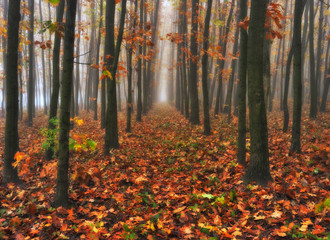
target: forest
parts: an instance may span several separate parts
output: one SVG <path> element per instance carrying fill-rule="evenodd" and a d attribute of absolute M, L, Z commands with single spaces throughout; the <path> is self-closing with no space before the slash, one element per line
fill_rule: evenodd
<path fill-rule="evenodd" d="M 0 239 L 147 239 L 306 239 L 317 240 L 330 238 L 330 124 L 329 111 L 330 57 L 330 0 L 0 0 Z"/>

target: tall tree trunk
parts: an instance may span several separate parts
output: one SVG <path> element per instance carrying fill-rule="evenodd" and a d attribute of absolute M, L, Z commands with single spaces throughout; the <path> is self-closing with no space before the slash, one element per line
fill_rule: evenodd
<path fill-rule="evenodd" d="M 323 2 L 319 2 L 320 6 L 319 23 L 318 35 L 317 50 L 317 55 L 316 70 L 316 74 L 317 92 L 317 96 L 320 96 L 321 69 L 321 62 L 323 50 L 323 46 L 322 42 L 324 34 L 323 28 L 324 28 L 323 24 L 324 16 L 324 10 L 323 8 L 324 4 Z M 319 98 L 318 99 L 319 101 Z"/>
<path fill-rule="evenodd" d="M 53 89 L 51 98 L 49 116 L 49 123 L 48 128 L 49 136 L 47 136 L 47 140 L 49 144 L 49 146 L 46 152 L 45 158 L 48 160 L 52 159 L 54 154 L 54 138 L 52 133 L 56 127 L 54 123 L 54 119 L 56 118 L 57 114 L 58 103 L 60 84 L 60 58 L 61 38 L 61 34 L 64 28 L 63 25 L 63 19 L 65 3 L 65 0 L 60 0 L 59 4 L 57 7 L 56 20 L 58 27 L 57 31 L 55 33 L 55 39 L 53 53 L 53 85 L 52 89 Z"/>
<path fill-rule="evenodd" d="M 3 65 L 5 71 L 7 68 L 7 59 L 6 55 L 7 49 L 7 39 L 4 34 L 1 39 L 2 39 L 3 49 L 4 47 L 3 56 Z M 2 95 L 2 105 L 1 103 L 2 114 L 4 114 L 5 110 L 6 88 L 6 82 L 5 80 L 3 84 Z M 3 8 L 4 14 L 3 19 L 6 23 L 8 20 L 8 0 L 3 0 Z M 8 27 L 8 24 L 7 25 Z"/>
<path fill-rule="evenodd" d="M 246 85 L 247 65 L 248 43 L 248 35 L 246 30 L 242 27 L 240 27 L 240 45 L 239 52 L 240 50 L 239 63 L 239 80 L 238 93 L 239 97 L 238 110 L 238 147 L 237 160 L 241 165 L 246 166 Z M 240 0 L 239 13 L 239 17 L 240 21 L 244 21 L 247 15 L 247 11 L 248 7 L 247 4 L 247 0 Z"/>
<path fill-rule="evenodd" d="M 199 14 L 199 0 L 192 0 L 192 11 L 191 26 L 192 24 L 191 33 L 190 50 L 191 54 L 190 65 L 190 95 L 191 111 L 190 122 L 193 124 L 200 124 L 199 114 L 199 110 L 198 87 L 198 57 L 199 59 L 198 50 L 198 44 L 197 40 L 198 32 L 198 19 L 197 21 Z"/>
<path fill-rule="evenodd" d="M 74 86 L 75 92 L 74 94 L 75 98 L 75 102 L 74 100 L 75 106 L 75 116 L 78 116 L 79 114 L 79 101 L 80 83 L 80 63 L 79 65 L 80 59 L 80 45 L 81 37 L 80 35 L 81 31 L 79 26 L 78 29 L 78 34 L 76 52 L 76 61 L 79 63 L 75 65 L 76 74 L 75 72 L 75 88 Z M 77 0 L 77 13 L 78 11 L 77 18 L 78 24 L 80 24 L 81 20 L 81 9 L 80 2 L 81 1 Z"/>
<path fill-rule="evenodd" d="M 231 68 L 232 70 L 231 75 L 229 79 L 227 89 L 227 93 L 224 110 L 225 113 L 228 113 L 228 124 L 231 120 L 231 114 L 232 100 L 232 96 L 234 80 L 235 77 L 237 60 L 233 58 L 232 61 Z M 239 27 L 238 26 L 239 22 L 237 20 L 237 28 L 235 34 L 235 40 L 233 48 L 233 52 L 232 55 L 234 56 L 237 54 L 238 48 Z"/>
<path fill-rule="evenodd" d="M 2 178 L 3 183 L 15 182 L 19 181 L 18 177 L 17 168 L 14 168 L 12 164 L 13 164 L 16 152 L 19 150 L 18 125 L 18 78 L 18 57 L 19 35 L 20 9 L 20 0 L 10 0 L 8 10 L 8 28 L 7 35 L 8 41 L 6 59 L 7 64 L 6 65 L 6 95 L 7 99 L 6 110 L 5 139 L 5 145 L 4 162 Z"/>
<path fill-rule="evenodd" d="M 292 153 L 294 152 L 301 153 L 300 137 L 301 129 L 301 123 L 302 101 L 302 72 L 301 68 L 302 54 L 301 28 L 301 22 L 305 4 L 307 0 L 295 0 L 294 21 L 293 43 L 294 49 L 294 68 L 293 75 L 294 99 L 293 116 L 292 135 L 290 151 Z"/>
<path fill-rule="evenodd" d="M 28 92 L 28 125 L 32 127 L 33 121 L 33 113 L 35 102 L 35 94 L 34 63 L 34 12 L 34 0 L 28 0 L 28 5 L 30 13 L 29 20 L 29 28 L 28 39 L 30 43 L 29 46 L 29 73 Z"/>
<path fill-rule="evenodd" d="M 138 90 L 137 109 L 137 113 L 136 120 L 137 122 L 141 122 L 142 120 L 142 61 L 140 57 L 139 56 L 138 63 L 138 80 L 137 84 Z M 143 10 L 144 0 L 140 0 L 140 32 L 142 32 L 143 26 Z M 141 56 L 143 53 L 143 47 L 140 43 L 139 45 L 139 55 Z"/>
<path fill-rule="evenodd" d="M 205 18 L 205 22 L 203 38 L 203 48 L 204 54 L 202 58 L 202 78 L 203 100 L 204 122 L 204 134 L 206 135 L 210 135 L 211 131 L 209 113 L 209 102 L 208 85 L 207 87 L 208 79 L 208 59 L 209 37 L 209 29 L 211 14 L 212 4 L 212 0 L 208 0 L 207 11 Z"/>
<path fill-rule="evenodd" d="M 222 59 L 220 61 L 218 75 L 219 73 L 217 91 L 215 108 L 214 112 L 216 116 L 217 114 L 218 116 L 219 112 L 222 112 L 222 98 L 223 100 L 222 91 L 222 86 L 223 72 L 225 64 L 225 59 Z M 233 1 L 231 6 L 229 14 L 226 25 L 225 34 L 226 39 L 230 30 L 231 19 L 232 19 L 234 7 L 235 5 L 235 1 Z M 226 56 L 227 45 L 227 41 L 225 40 L 224 40 L 221 47 L 223 52 L 222 51 L 223 58 L 227 57 Z"/>
<path fill-rule="evenodd" d="M 269 165 L 268 136 L 267 126 L 266 109 L 264 98 L 263 77 L 263 62 L 264 28 L 267 4 L 267 2 L 263 0 L 256 0 L 251 2 L 251 9 L 249 30 L 248 43 L 248 96 L 251 143 L 251 154 L 250 163 L 243 178 L 245 183 L 252 182 L 262 185 L 266 185 L 272 178 L 270 174 Z"/>
<path fill-rule="evenodd" d="M 120 22 L 119 30 L 115 48 L 114 47 L 114 20 L 115 14 L 112 9 L 108 8 L 114 8 L 116 3 L 115 0 L 107 0 L 107 4 L 106 13 L 107 13 L 106 20 L 106 35 L 107 37 L 105 50 L 107 54 L 110 53 L 110 55 L 114 56 L 113 60 L 113 64 L 111 67 L 111 73 L 112 77 L 108 81 L 108 101 L 106 123 L 106 128 L 104 150 L 104 155 L 109 155 L 109 150 L 115 148 L 119 148 L 118 133 L 117 105 L 116 86 L 116 74 L 120 52 L 123 35 L 125 20 L 126 8 L 126 4 L 127 0 L 122 0 Z M 115 54 L 111 54 L 113 49 Z M 107 68 L 109 63 L 107 59 Z"/>
<path fill-rule="evenodd" d="M 99 69 L 96 69 L 95 74 L 96 75 L 94 81 L 94 88 L 93 100 L 94 106 L 93 105 L 94 112 L 94 120 L 97 120 L 98 118 L 98 111 L 97 107 L 98 99 L 99 78 Z M 99 26 L 98 39 L 96 53 L 96 66 L 99 66 L 100 44 L 101 46 L 101 30 L 103 26 L 103 0 L 101 0 L 100 5 L 100 21 Z"/>
<path fill-rule="evenodd" d="M 291 66 L 294 50 L 294 46 L 292 45 L 289 52 L 286 65 L 286 70 L 284 87 L 283 106 L 284 119 L 283 126 L 283 130 L 285 133 L 288 129 L 289 119 L 289 117 L 288 101 L 289 87 L 290 78 Z"/>
<path fill-rule="evenodd" d="M 60 117 L 60 124 L 59 147 L 59 157 L 57 171 L 56 193 L 55 198 L 55 206 L 57 207 L 61 206 L 66 207 L 68 206 L 69 172 L 69 143 L 70 121 L 70 114 L 71 94 L 73 82 L 73 72 L 74 48 L 75 28 L 76 8 L 77 4 L 77 0 L 67 0 L 67 5 L 65 26 L 64 43 L 63 72 L 61 94 Z"/>
<path fill-rule="evenodd" d="M 132 106 L 133 102 L 132 101 L 132 97 L 133 93 L 132 88 L 132 78 L 133 70 L 132 65 L 133 47 L 133 43 L 134 45 L 133 41 L 128 47 L 127 56 L 127 68 L 128 72 L 127 74 L 128 88 L 127 107 L 127 123 L 126 130 L 127 132 L 131 132 L 131 124 Z M 136 18 L 134 18 L 133 23 L 133 30 L 132 37 L 134 38 L 136 30 L 135 31 L 136 25 Z M 137 15 L 138 1 L 139 0 L 135 0 L 134 5 L 135 12 Z"/>
<path fill-rule="evenodd" d="M 310 65 L 310 95 L 311 99 L 310 108 L 310 118 L 314 119 L 317 115 L 317 82 L 315 78 L 315 66 L 314 45 L 314 0 L 308 0 L 310 1 L 309 26 L 309 45 Z"/>
<path fill-rule="evenodd" d="M 47 98 L 47 93 L 46 88 L 47 90 L 46 81 L 46 74 L 45 57 L 45 52 L 46 51 L 42 50 L 42 54 L 41 58 L 42 62 L 42 68 L 43 86 L 43 96 L 44 110 L 44 114 L 46 115 L 48 111 Z M 43 22 L 42 5 L 42 0 L 39 0 L 39 9 L 40 21 Z M 45 34 L 41 33 L 41 39 L 43 43 L 44 41 L 44 35 Z"/>

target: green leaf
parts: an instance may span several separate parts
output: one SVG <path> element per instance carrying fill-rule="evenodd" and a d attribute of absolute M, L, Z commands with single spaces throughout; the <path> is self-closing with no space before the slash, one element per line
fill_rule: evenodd
<path fill-rule="evenodd" d="M 201 197 L 211 199 L 213 199 L 215 197 L 211 194 L 202 194 Z"/>
<path fill-rule="evenodd" d="M 87 147 L 92 150 L 95 150 L 97 145 L 97 143 L 90 139 L 88 139 L 87 142 Z"/>
<path fill-rule="evenodd" d="M 61 1 L 59 0 L 49 0 L 50 3 L 55 5 L 59 3 Z"/>

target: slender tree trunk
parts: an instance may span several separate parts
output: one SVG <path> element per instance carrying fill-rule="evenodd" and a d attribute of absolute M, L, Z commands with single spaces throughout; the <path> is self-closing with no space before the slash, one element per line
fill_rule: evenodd
<path fill-rule="evenodd" d="M 212 0 L 208 0 L 207 11 L 205 19 L 204 33 L 203 36 L 203 48 L 204 54 L 202 58 L 202 78 L 203 100 L 204 122 L 204 134 L 206 135 L 210 135 L 211 131 L 209 113 L 209 98 L 207 82 L 208 82 L 208 54 L 207 54 L 209 46 L 209 29 L 211 14 L 212 4 Z"/>
<path fill-rule="evenodd" d="M 129 45 L 127 55 L 127 66 L 128 74 L 127 78 L 128 84 L 128 88 L 127 107 L 127 123 L 126 130 L 127 132 L 131 132 L 131 124 L 132 106 L 133 102 L 132 101 L 132 97 L 133 93 L 132 88 L 132 78 L 133 70 L 132 65 L 133 45 L 134 44 L 133 42 Z M 134 18 L 133 25 L 133 31 L 132 35 L 134 39 L 135 34 L 136 22 L 136 18 Z M 137 13 L 138 3 L 138 1 L 136 0 L 135 1 L 134 3 L 135 13 Z"/>
<path fill-rule="evenodd" d="M 14 168 L 12 164 L 13 164 L 16 152 L 19 150 L 18 123 L 18 76 L 17 72 L 18 70 L 18 57 L 19 35 L 20 9 L 20 0 L 10 0 L 8 10 L 8 28 L 7 35 L 8 41 L 6 59 L 6 86 L 7 84 L 6 93 L 7 100 L 6 109 L 5 140 L 5 146 L 4 161 L 2 179 L 3 183 L 15 182 L 19 181 L 18 177 L 17 168 Z"/>
<path fill-rule="evenodd" d="M 300 137 L 301 129 L 301 123 L 302 101 L 302 72 L 301 68 L 302 54 L 301 28 L 301 22 L 305 4 L 307 0 L 295 0 L 294 21 L 293 43 L 294 49 L 294 68 L 293 75 L 294 99 L 293 116 L 292 135 L 290 151 L 292 153 L 294 152 L 301 153 Z"/>
<path fill-rule="evenodd" d="M 230 123 L 231 119 L 232 98 L 234 80 L 236 69 L 237 60 L 236 59 L 232 59 L 232 63 L 231 68 L 232 70 L 231 75 L 229 79 L 227 89 L 227 93 L 225 105 L 224 110 L 225 113 L 228 113 L 228 123 Z M 239 23 L 237 20 L 237 28 L 235 34 L 235 40 L 233 48 L 233 55 L 234 57 L 237 53 L 238 49 L 238 44 L 239 30 L 238 23 Z"/>
<path fill-rule="evenodd" d="M 79 114 L 79 100 L 80 82 L 80 64 L 77 64 L 75 66 L 76 73 L 75 74 L 75 97 L 75 116 L 78 116 Z M 78 27 L 78 34 L 76 52 L 76 61 L 79 63 L 80 61 L 80 46 L 81 38 L 80 34 L 81 32 L 80 27 Z M 77 21 L 78 21 L 77 25 L 80 24 L 81 20 L 81 9 L 80 2 L 81 1 L 77 0 L 77 13 L 78 11 L 77 17 Z"/>
<path fill-rule="evenodd" d="M 217 91 L 215 108 L 214 112 L 216 116 L 217 114 L 218 116 L 219 112 L 222 112 L 222 98 L 223 100 L 222 91 L 222 86 L 223 72 L 225 64 L 225 59 L 222 59 L 220 61 L 218 75 L 219 73 Z M 232 19 L 234 7 L 235 5 L 235 1 L 233 1 L 231 6 L 229 14 L 226 25 L 225 34 L 226 39 L 230 30 L 231 19 Z M 227 45 L 227 41 L 225 40 L 224 40 L 221 47 L 223 52 L 222 51 L 223 58 L 227 57 L 226 56 Z"/>
<path fill-rule="evenodd" d="M 263 79 L 263 62 L 264 28 L 267 4 L 267 2 L 263 0 L 256 0 L 251 2 L 251 9 L 249 30 L 248 43 L 248 95 L 251 144 L 251 154 L 250 163 L 243 178 L 246 183 L 251 182 L 255 182 L 260 185 L 265 185 L 273 179 L 270 174 L 269 165 L 268 136 L 267 126 L 266 109 L 264 98 Z"/>
<path fill-rule="evenodd" d="M 311 99 L 310 108 L 310 118 L 312 119 L 316 118 L 317 114 L 317 82 L 315 78 L 315 66 L 314 45 L 314 0 L 309 0 L 310 2 L 309 27 L 309 45 L 310 65 L 310 95 Z"/>
<path fill-rule="evenodd" d="M 69 172 L 69 143 L 70 121 L 70 112 L 71 96 L 73 81 L 74 42 L 75 34 L 75 24 L 76 12 L 77 0 L 67 0 L 67 5 L 65 26 L 64 43 L 63 72 L 61 95 L 60 118 L 59 152 L 59 157 L 57 171 L 56 193 L 55 198 L 55 206 L 57 207 L 61 206 L 66 207 L 68 206 Z"/>
<path fill-rule="evenodd" d="M 199 110 L 198 87 L 198 57 L 199 59 L 198 50 L 198 44 L 197 40 L 198 32 L 198 21 L 197 19 L 199 15 L 199 0 L 192 0 L 192 16 L 191 20 L 192 22 L 190 50 L 191 54 L 190 67 L 190 93 L 191 111 L 190 122 L 193 124 L 200 124 L 199 114 Z"/>
<path fill-rule="evenodd" d="M 97 109 L 98 103 L 98 97 L 99 79 L 99 69 L 96 69 L 95 73 L 96 75 L 94 81 L 94 90 L 93 99 L 94 107 L 93 105 L 94 113 L 94 120 L 97 120 L 98 118 L 98 107 Z M 96 53 L 96 63 L 95 63 L 98 68 L 99 64 L 100 47 L 101 43 L 101 30 L 103 26 L 103 0 L 101 0 L 100 5 L 100 21 L 99 26 L 98 39 Z"/>
<path fill-rule="evenodd" d="M 283 106 L 284 119 L 283 126 L 283 130 L 285 133 L 288 129 L 289 119 L 289 117 L 288 101 L 289 87 L 290 78 L 291 66 L 294 50 L 294 46 L 291 46 L 288 56 L 286 66 L 285 82 L 284 87 Z"/>
<path fill-rule="evenodd" d="M 107 4 L 106 13 L 107 13 L 106 20 L 106 31 L 108 42 L 106 39 L 106 46 L 105 50 L 107 54 L 114 56 L 113 63 L 111 70 L 112 80 L 111 77 L 108 81 L 108 100 L 106 130 L 105 137 L 104 154 L 109 156 L 109 150 L 115 148 L 119 148 L 118 133 L 117 105 L 116 86 L 116 74 L 120 52 L 123 35 L 125 20 L 126 8 L 126 4 L 127 0 L 122 0 L 120 22 L 119 30 L 117 39 L 116 44 L 114 49 L 114 21 L 115 14 L 112 9 L 108 8 L 114 8 L 116 3 L 115 0 L 107 0 Z M 114 50 L 113 55 L 111 54 L 113 49 Z M 109 63 L 107 60 L 107 67 Z"/>
<path fill-rule="evenodd" d="M 48 132 L 52 132 L 56 127 L 54 124 L 54 119 L 56 118 L 57 114 L 58 103 L 60 84 L 60 59 L 61 37 L 61 33 L 64 29 L 63 24 L 63 17 L 64 13 L 65 1 L 64 0 L 60 0 L 59 4 L 57 7 L 57 12 L 56 21 L 58 25 L 58 29 L 55 33 L 55 39 L 53 53 L 53 85 L 52 90 L 53 88 L 50 105 L 49 120 Z M 48 160 L 52 159 L 54 154 L 54 140 L 52 134 L 46 137 L 50 147 L 46 151 L 45 158 Z"/>
<path fill-rule="evenodd" d="M 34 66 L 34 14 L 34 0 L 28 0 L 28 5 L 30 13 L 29 18 L 29 25 L 30 29 L 28 34 L 28 38 L 30 42 L 29 47 L 29 73 L 28 92 L 28 125 L 32 127 L 33 121 L 33 111 L 35 103 L 35 95 Z"/>
<path fill-rule="evenodd" d="M 138 80 L 137 84 L 138 90 L 137 109 L 137 113 L 136 120 L 137 122 L 141 122 L 142 120 L 142 61 L 140 57 L 139 56 L 138 63 Z M 142 31 L 143 27 L 143 10 L 144 0 L 140 0 L 140 31 Z M 139 55 L 141 56 L 143 53 L 143 47 L 140 43 L 139 45 Z"/>
<path fill-rule="evenodd" d="M 317 55 L 316 70 L 316 74 L 317 92 L 317 96 L 320 96 L 321 69 L 321 61 L 323 50 L 323 46 L 322 42 L 324 33 L 323 29 L 324 27 L 323 23 L 324 17 L 324 12 L 323 8 L 324 4 L 323 2 L 319 2 L 320 6 L 319 23 L 318 35 L 317 50 Z M 319 98 L 318 99 L 319 101 Z"/>
<path fill-rule="evenodd" d="M 7 49 L 7 39 L 4 34 L 1 39 L 2 39 L 3 49 L 4 49 L 3 54 L 3 66 L 6 71 L 7 67 L 7 59 L 6 55 Z M 2 105 L 1 103 L 2 114 L 4 115 L 5 110 L 6 92 L 6 81 L 3 81 L 2 98 Z M 3 19 L 6 23 L 8 20 L 8 0 L 3 0 L 3 8 L 4 14 Z M 7 25 L 8 27 L 8 24 Z"/>
<path fill-rule="evenodd" d="M 43 92 L 44 114 L 46 115 L 48 111 L 47 98 L 47 93 L 46 88 L 47 90 L 46 81 L 46 74 L 45 57 L 45 52 L 44 50 L 40 51 L 42 52 L 41 61 L 42 59 L 42 68 L 43 86 Z M 43 22 L 42 5 L 42 0 L 39 0 L 39 9 L 40 21 Z M 44 35 L 45 34 L 41 33 L 41 39 L 43 43 L 44 41 Z"/>
<path fill-rule="evenodd" d="M 246 166 L 246 85 L 247 65 L 248 43 L 248 35 L 246 30 L 242 26 L 240 29 L 240 47 L 239 52 L 240 50 L 239 63 L 239 82 L 238 91 L 239 91 L 238 95 L 239 99 L 238 106 L 238 147 L 237 160 L 241 165 Z M 239 17 L 240 21 L 244 21 L 247 15 L 247 11 L 248 7 L 247 4 L 247 0 L 240 0 Z"/>

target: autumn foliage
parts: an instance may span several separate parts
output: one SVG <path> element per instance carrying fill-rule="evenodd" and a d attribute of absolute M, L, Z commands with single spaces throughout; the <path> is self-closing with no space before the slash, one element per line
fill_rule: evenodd
<path fill-rule="evenodd" d="M 91 115 L 86 115 L 74 129 L 70 135 L 76 139 L 93 139 L 97 144 L 95 149 L 79 148 L 71 151 L 70 174 L 71 183 L 70 194 L 71 203 L 68 209 L 52 207 L 55 190 L 57 159 L 48 162 L 44 160 L 41 146 L 44 139 L 38 128 L 47 124 L 47 117 L 37 117 L 35 127 L 27 129 L 24 122 L 20 127 L 21 151 L 16 154 L 16 166 L 24 183 L 18 186 L 11 184 L 0 187 L 0 238 L 6 239 L 167 239 L 253 239 L 257 237 L 261 239 L 324 238 L 329 230 L 328 222 L 329 200 L 328 160 L 329 154 L 329 119 L 324 115 L 314 122 L 303 118 L 302 129 L 302 154 L 289 156 L 288 143 L 291 134 L 281 132 L 281 119 L 274 115 L 270 116 L 269 136 L 271 173 L 275 181 L 265 188 L 254 185 L 244 185 L 241 180 L 244 168 L 236 163 L 236 152 L 237 118 L 229 125 L 223 118 L 211 119 L 214 129 L 211 136 L 207 137 L 202 134 L 203 130 L 201 126 L 193 126 L 171 107 L 158 106 L 145 118 L 143 123 L 135 123 L 134 133 L 126 133 L 124 113 L 119 119 L 121 149 L 112 151 L 109 157 L 104 158 L 102 154 L 103 142 L 103 131 L 99 129 L 98 122 L 93 120 Z M 0 123 L 0 133 L 3 134 L 4 123 L 2 119 Z"/>

